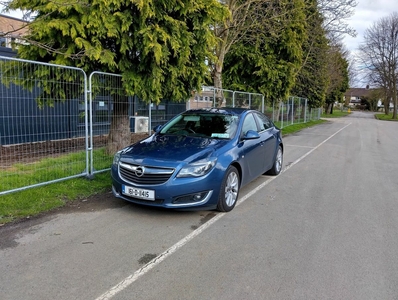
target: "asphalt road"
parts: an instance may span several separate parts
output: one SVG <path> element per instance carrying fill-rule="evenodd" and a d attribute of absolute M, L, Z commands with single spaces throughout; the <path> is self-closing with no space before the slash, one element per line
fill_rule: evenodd
<path fill-rule="evenodd" d="M 284 138 L 285 147 L 284 170 L 278 177 L 263 176 L 241 190 L 239 204 L 232 212 L 225 214 L 211 211 L 191 212 L 179 212 L 151 209 L 123 202 L 107 194 L 98 199 L 91 199 L 88 206 L 84 204 L 23 223 L 0 227 L 0 299 L 36 299 L 287 299 L 367 299 L 398 300 L 398 188 L 397 177 L 398 123 L 375 120 L 372 114 L 355 112 L 348 117 L 330 120 L 326 123 Z"/>

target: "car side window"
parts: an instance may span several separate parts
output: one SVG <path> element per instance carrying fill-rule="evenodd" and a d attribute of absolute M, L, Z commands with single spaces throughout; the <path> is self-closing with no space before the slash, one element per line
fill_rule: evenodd
<path fill-rule="evenodd" d="M 253 130 L 257 132 L 258 130 L 257 124 L 252 113 L 251 113 L 247 115 L 243 123 L 242 132 L 243 136 L 244 135 L 246 134 L 248 130 Z"/>
<path fill-rule="evenodd" d="M 257 113 L 255 113 L 255 116 L 260 126 L 260 131 L 263 131 L 268 129 L 272 127 L 272 124 L 270 120 L 264 115 Z"/>

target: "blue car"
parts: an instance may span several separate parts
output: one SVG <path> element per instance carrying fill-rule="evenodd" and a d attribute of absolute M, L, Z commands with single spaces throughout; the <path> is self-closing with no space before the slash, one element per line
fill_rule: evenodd
<path fill-rule="evenodd" d="M 237 201 L 240 188 L 253 180 L 262 174 L 278 175 L 281 171 L 283 162 L 283 144 L 280 130 L 263 114 L 255 110 L 236 108 L 209 108 L 205 109 L 188 110 L 176 116 L 164 125 L 155 127 L 154 134 L 147 138 L 123 149 L 115 154 L 111 170 L 113 184 L 112 189 L 115 196 L 131 202 L 151 206 L 178 209 L 216 209 L 223 212 L 232 211 Z"/>

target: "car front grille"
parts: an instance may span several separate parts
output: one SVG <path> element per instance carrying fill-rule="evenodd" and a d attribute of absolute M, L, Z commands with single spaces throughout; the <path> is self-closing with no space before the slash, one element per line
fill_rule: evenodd
<path fill-rule="evenodd" d="M 161 184 L 167 181 L 171 176 L 174 172 L 174 169 L 170 168 L 166 168 L 150 167 L 131 164 L 120 162 L 119 165 L 119 174 L 122 179 L 128 182 L 131 182 L 137 184 L 150 185 L 157 184 Z"/>

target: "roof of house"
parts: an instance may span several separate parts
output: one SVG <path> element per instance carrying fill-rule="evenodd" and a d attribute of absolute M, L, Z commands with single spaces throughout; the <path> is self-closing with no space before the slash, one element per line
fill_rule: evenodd
<path fill-rule="evenodd" d="M 0 33 L 6 33 L 10 32 L 14 36 L 18 36 L 23 35 L 27 32 L 28 28 L 26 26 L 29 22 L 16 18 L 0 14 Z"/>
<path fill-rule="evenodd" d="M 370 88 L 350 88 L 345 92 L 345 96 L 348 97 L 358 97 L 360 98 L 364 96 L 368 96 L 374 89 Z"/>

